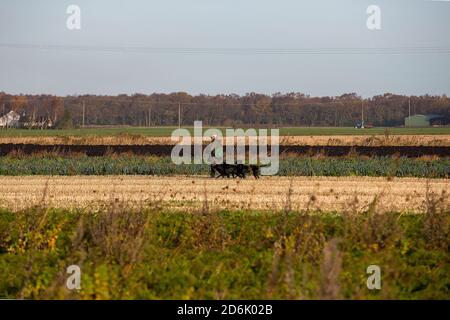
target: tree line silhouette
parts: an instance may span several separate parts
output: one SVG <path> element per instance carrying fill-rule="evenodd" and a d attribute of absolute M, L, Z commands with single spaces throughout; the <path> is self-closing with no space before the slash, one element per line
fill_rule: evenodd
<path fill-rule="evenodd" d="M 398 126 L 404 124 L 404 118 L 410 114 L 440 114 L 450 118 L 450 99 L 446 96 L 434 96 L 430 95 L 412 96 L 399 95 L 388 93 L 364 99 L 354 93 L 345 94 L 335 97 L 314 97 L 300 93 L 278 93 L 271 95 L 252 93 L 241 95 L 232 94 L 224 95 L 192 95 L 182 92 L 166 94 L 155 93 L 149 95 L 141 94 L 109 96 L 91 95 L 56 96 L 50 95 L 14 95 L 0 92 L 0 111 L 2 115 L 13 110 L 28 120 L 50 119 L 57 127 L 66 128 L 81 126 L 105 125 L 154 126 L 176 126 L 179 122 L 183 126 L 192 126 L 195 120 L 202 120 L 205 126 L 335 126 L 354 126 L 356 122 L 361 120 L 363 109 L 364 122 L 376 126 Z"/>

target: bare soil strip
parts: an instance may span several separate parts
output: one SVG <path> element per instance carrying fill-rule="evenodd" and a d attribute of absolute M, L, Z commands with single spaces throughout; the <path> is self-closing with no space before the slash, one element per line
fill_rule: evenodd
<path fill-rule="evenodd" d="M 88 208 L 92 210 L 108 205 L 125 202 L 129 205 L 141 206 L 150 204 L 161 205 L 184 210 L 198 209 L 206 206 L 210 209 L 250 209 L 273 210 L 286 209 L 297 210 L 341 211 L 358 212 L 365 211 L 376 198 L 377 212 L 395 211 L 400 212 L 424 212 L 436 201 L 438 210 L 450 210 L 450 201 L 448 195 L 450 191 L 450 179 L 440 179 L 394 178 L 395 179 L 360 177 L 264 177 L 260 180 L 213 179 L 205 177 L 155 177 L 133 176 L 23 176 L 17 177 L 1 176 L 0 181 L 0 206 L 16 210 L 36 205 L 41 205 L 62 208 Z"/>
<path fill-rule="evenodd" d="M 355 156 L 357 155 L 371 157 L 377 156 L 405 157 L 415 158 L 446 157 L 450 156 L 450 146 L 344 146 L 307 146 L 279 145 L 279 153 L 284 156 L 321 156 L 330 157 Z M 44 145 L 36 144 L 32 145 L 26 144 L 0 144 L 0 156 L 14 155 L 51 154 L 65 155 L 78 154 L 83 154 L 89 156 L 104 156 L 114 154 L 131 154 L 145 156 L 152 156 L 167 157 L 171 155 L 174 147 L 170 145 Z M 185 146 L 191 149 L 191 154 L 194 154 L 194 146 Z M 246 146 L 247 153 L 250 146 Z"/>

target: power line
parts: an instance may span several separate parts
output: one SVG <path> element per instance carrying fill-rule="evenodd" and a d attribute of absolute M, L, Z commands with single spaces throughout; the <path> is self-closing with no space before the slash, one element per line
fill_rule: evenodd
<path fill-rule="evenodd" d="M 387 47 L 333 47 L 303 48 L 189 48 L 185 47 L 177 48 L 152 47 L 138 46 L 134 47 L 126 46 L 90 46 L 68 45 L 38 44 L 0 43 L 0 48 L 9 49 L 26 49 L 41 50 L 91 52 L 116 53 L 166 54 L 183 54 L 206 55 L 351 55 L 355 54 L 360 55 L 383 54 L 450 54 L 450 47 L 426 46 L 409 46 Z"/>

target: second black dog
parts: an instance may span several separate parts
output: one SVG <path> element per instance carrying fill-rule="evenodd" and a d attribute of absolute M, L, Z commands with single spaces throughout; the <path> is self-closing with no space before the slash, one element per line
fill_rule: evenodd
<path fill-rule="evenodd" d="M 215 164 L 211 165 L 211 169 L 210 173 L 211 177 L 221 178 L 225 178 L 225 177 L 229 178 L 232 176 L 233 178 L 238 177 L 245 179 L 247 174 L 252 174 L 255 179 L 259 179 L 261 174 L 260 166 L 256 165 L 232 164 L 222 163 L 224 164 Z M 215 176 L 217 172 L 218 176 Z"/>

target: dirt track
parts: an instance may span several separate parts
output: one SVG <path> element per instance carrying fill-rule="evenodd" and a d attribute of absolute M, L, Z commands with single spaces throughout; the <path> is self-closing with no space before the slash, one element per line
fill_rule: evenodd
<path fill-rule="evenodd" d="M 206 177 L 153 177 L 131 176 L 103 176 L 47 177 L 39 176 L 13 177 L 1 176 L 0 181 L 0 206 L 16 210 L 41 203 L 53 207 L 85 207 L 94 208 L 108 203 L 125 201 L 130 204 L 139 205 L 149 202 L 163 204 L 170 207 L 186 209 L 199 208 L 203 206 L 206 198 L 209 208 L 234 208 L 277 209 L 290 208 L 294 210 L 312 209 L 326 211 L 334 210 L 341 211 L 363 211 L 377 197 L 377 211 L 406 211 L 423 212 L 427 207 L 426 195 L 428 190 L 428 198 L 440 199 L 439 208 L 450 210 L 448 195 L 450 188 L 450 179 L 435 179 L 431 180 L 412 178 L 397 178 L 389 180 L 385 178 L 347 177 L 298 177 L 294 178 L 282 177 L 265 177 L 257 181 L 252 179 L 242 180 L 211 179 Z"/>

